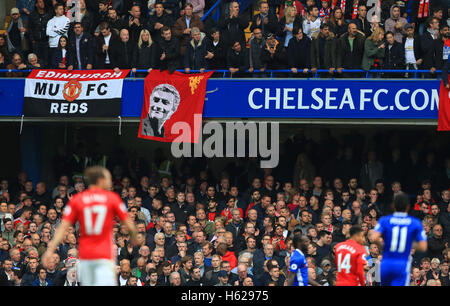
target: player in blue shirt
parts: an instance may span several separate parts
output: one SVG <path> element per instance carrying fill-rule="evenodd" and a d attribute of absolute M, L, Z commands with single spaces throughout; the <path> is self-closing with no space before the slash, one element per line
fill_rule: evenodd
<path fill-rule="evenodd" d="M 382 286 L 409 286 L 410 282 L 410 272 L 412 256 L 410 255 L 413 242 L 417 240 L 416 250 L 423 252 L 427 250 L 427 237 L 420 220 L 414 217 L 408 216 L 407 212 L 410 206 L 408 197 L 403 193 L 395 196 L 393 204 L 395 212 L 391 215 L 380 218 L 379 222 L 375 227 L 372 235 L 371 240 L 381 245 L 384 241 L 383 253 L 380 265 L 380 278 Z"/>
<path fill-rule="evenodd" d="M 307 249 L 309 242 L 308 238 L 299 234 L 296 234 L 293 239 L 293 245 L 295 249 L 292 254 L 289 263 L 289 269 L 290 273 L 288 279 L 288 286 L 308 286 L 308 283 L 314 286 L 321 286 L 316 281 L 312 280 L 308 280 L 308 269 L 307 262 L 306 258 L 304 254 L 307 253 Z"/>

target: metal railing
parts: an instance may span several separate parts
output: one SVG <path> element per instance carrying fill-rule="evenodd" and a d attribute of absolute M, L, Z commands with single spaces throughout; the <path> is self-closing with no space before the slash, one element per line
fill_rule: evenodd
<path fill-rule="evenodd" d="M 221 0 L 218 0 L 203 16 L 201 19 L 203 21 L 210 15 L 212 15 L 212 18 L 217 22 L 220 17 L 220 8 L 217 7 L 221 4 Z M 216 10 L 215 12 L 213 11 Z"/>
<path fill-rule="evenodd" d="M 341 73 L 350 74 L 359 74 L 358 78 L 376 78 L 380 77 L 380 74 L 397 74 L 399 75 L 408 73 L 408 75 L 413 75 L 412 79 L 418 79 L 420 74 L 420 76 L 432 73 L 428 70 L 393 70 L 379 69 L 367 71 L 360 69 L 343 69 Z M 274 74 L 284 74 L 290 76 L 294 76 L 293 72 L 289 69 L 282 70 L 263 70 L 265 71 L 255 70 L 250 73 L 247 69 L 246 73 L 251 77 L 252 74 L 265 74 L 266 77 L 275 78 Z M 320 78 L 320 74 L 329 74 L 329 69 L 318 69 L 311 75 L 305 75 L 305 78 Z M 24 73 L 29 73 L 33 70 L 25 69 L 20 70 L 18 69 L 0 69 L 0 73 L 15 73 L 19 72 Z M 215 73 L 222 74 L 222 78 L 228 78 L 232 76 L 229 70 L 215 70 Z M 135 74 L 130 70 L 129 78 L 136 78 L 136 73 L 143 73 L 147 74 L 148 70 L 137 69 Z M 333 74 L 329 77 L 333 78 L 341 75 L 335 70 Z M 295 76 L 301 76 L 303 73 L 302 69 L 298 69 L 298 73 Z M 190 70 L 190 73 L 199 73 L 201 70 Z M 439 75 L 442 71 L 437 69 L 433 74 Z M 176 71 L 184 73 L 184 70 L 181 69 Z M 312 73 L 311 69 L 308 69 L 308 74 Z M 206 70 L 203 72 L 211 71 L 213 70 Z"/>

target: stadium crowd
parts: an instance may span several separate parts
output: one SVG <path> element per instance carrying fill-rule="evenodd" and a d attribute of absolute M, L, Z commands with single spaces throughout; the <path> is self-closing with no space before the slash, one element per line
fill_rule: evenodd
<path fill-rule="evenodd" d="M 205 158 L 171 160 L 160 148 L 155 150 L 150 164 L 136 154 L 120 151 L 107 155 L 98 150 L 90 152 L 87 145 L 81 143 L 70 153 L 62 148 L 53 158 L 54 176 L 59 179 L 56 185 L 41 181 L 34 185 L 23 171 L 10 180 L 3 178 L 0 183 L 0 212 L 1 228 L 0 251 L 0 284 L 20 286 L 79 286 L 76 275 L 77 257 L 78 225 L 69 229 L 54 259 L 46 269 L 40 263 L 40 258 L 60 221 L 67 203 L 74 194 L 85 190 L 82 173 L 85 166 L 98 165 L 109 167 L 113 178 L 113 190 L 121 196 L 139 232 L 135 245 L 131 244 L 127 228 L 118 224 L 114 227 L 114 249 L 117 255 L 116 271 L 119 284 L 131 286 L 286 286 L 293 236 L 297 233 L 309 238 L 307 257 L 310 278 L 325 286 L 335 286 L 336 276 L 334 249 L 336 244 L 349 238 L 351 225 L 360 225 L 366 233 L 367 266 L 366 271 L 367 286 L 379 285 L 379 266 L 382 250 L 368 238 L 380 217 L 392 213 L 391 203 L 394 196 L 402 191 L 411 198 L 410 214 L 421 220 L 428 239 L 427 252 L 412 251 L 411 286 L 448 286 L 450 255 L 450 158 L 442 152 L 448 152 L 448 143 L 438 145 L 436 139 L 417 134 L 410 140 L 415 146 L 405 145 L 408 141 L 399 134 L 386 135 L 370 140 L 351 132 L 340 142 L 325 130 L 317 140 L 308 139 L 299 133 L 282 143 L 280 163 L 275 169 L 261 169 L 256 159 L 238 159 L 227 164 L 217 177 L 213 176 L 211 161 Z"/>
<path fill-rule="evenodd" d="M 154 69 L 183 70 L 228 70 L 233 77 L 265 76 L 264 70 L 291 70 L 279 76 L 310 76 L 320 69 L 329 71 L 320 77 L 334 76 L 353 77 L 362 75 L 344 71 L 350 69 L 384 69 L 429 70 L 423 77 L 436 77 L 435 71 L 446 67 L 450 38 L 448 11 L 443 0 L 382 0 L 369 7 L 365 0 L 274 0 L 255 2 L 248 9 L 241 11 L 237 1 L 223 0 L 219 6 L 220 18 L 216 23 L 210 14 L 202 21 L 205 11 L 216 2 L 211 0 L 136 0 L 80 0 L 81 22 L 72 22 L 64 15 L 68 8 L 64 0 L 17 0 L 17 7 L 11 9 L 9 22 L 0 38 L 0 69 L 119 69 L 147 70 Z M 8 77 L 21 77 L 27 74 L 20 72 L 8 72 Z M 403 77 L 409 74 L 384 74 L 388 77 Z M 252 32 L 246 36 L 245 29 Z M 141 72 L 138 76 L 147 75 Z"/>

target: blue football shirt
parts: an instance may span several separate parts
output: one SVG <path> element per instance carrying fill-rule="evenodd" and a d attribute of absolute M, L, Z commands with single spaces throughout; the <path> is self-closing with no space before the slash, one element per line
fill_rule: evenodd
<path fill-rule="evenodd" d="M 380 218 L 380 219 L 374 230 L 382 235 L 384 242 L 383 259 L 400 260 L 408 262 L 413 242 L 426 241 L 427 237 L 420 220 L 405 213 L 401 212 L 396 212 L 394 214 Z"/>
<path fill-rule="evenodd" d="M 292 255 L 291 256 L 289 264 L 289 270 L 290 272 L 295 274 L 295 276 L 293 286 L 308 286 L 308 270 L 307 261 L 303 253 L 299 249 L 295 249 Z"/>

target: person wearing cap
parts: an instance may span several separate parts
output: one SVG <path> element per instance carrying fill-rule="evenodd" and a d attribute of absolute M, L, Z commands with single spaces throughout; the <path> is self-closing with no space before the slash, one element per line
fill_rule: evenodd
<path fill-rule="evenodd" d="M 273 33 L 268 33 L 266 36 L 265 46 L 261 53 L 260 59 L 265 69 L 269 69 L 278 70 L 286 68 L 286 51 L 283 45 L 279 43 Z"/>
<path fill-rule="evenodd" d="M 8 46 L 8 50 L 10 53 L 17 52 L 22 52 L 27 50 L 25 33 L 28 31 L 25 27 L 25 21 L 21 18 L 20 13 L 18 8 L 15 7 L 10 10 L 11 22 L 6 26 L 6 38 Z"/>
<path fill-rule="evenodd" d="M 317 276 L 316 280 L 320 285 L 325 286 L 329 286 L 331 285 L 333 276 L 331 272 L 330 272 L 332 268 L 331 262 L 329 259 L 325 258 L 326 259 L 323 259 L 320 265 L 321 269 L 322 269 L 322 273 L 321 273 Z"/>
<path fill-rule="evenodd" d="M 219 283 L 213 286 L 232 286 L 228 282 L 229 277 L 226 270 L 220 270 L 218 273 L 218 275 Z"/>

